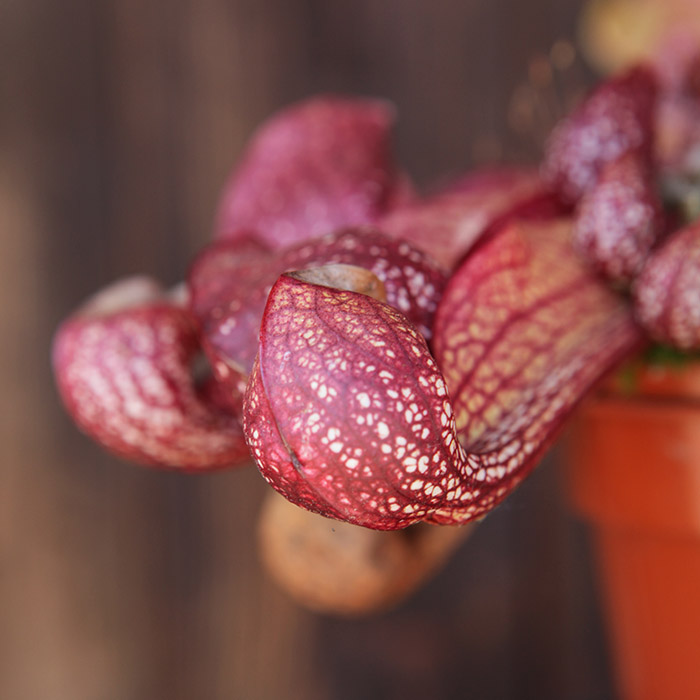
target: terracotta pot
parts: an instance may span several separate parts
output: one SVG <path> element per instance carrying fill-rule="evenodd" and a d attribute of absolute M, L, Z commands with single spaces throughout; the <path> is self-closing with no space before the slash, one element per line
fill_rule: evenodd
<path fill-rule="evenodd" d="M 625 700 L 697 700 L 700 696 L 700 362 L 680 367 L 635 367 L 630 381 L 607 385 L 602 392 L 582 406 L 572 429 L 569 444 L 571 466 L 569 484 L 573 506 L 592 523 L 611 642 L 621 697 Z"/>

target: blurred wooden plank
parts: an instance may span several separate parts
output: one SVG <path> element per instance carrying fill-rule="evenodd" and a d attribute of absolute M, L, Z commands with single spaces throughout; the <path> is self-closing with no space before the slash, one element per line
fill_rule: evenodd
<path fill-rule="evenodd" d="M 576 609 L 582 585 L 562 568 L 570 538 L 565 514 L 547 508 L 555 494 L 549 485 L 530 489 L 487 522 L 442 576 L 404 608 L 368 621 L 332 621 L 303 612 L 267 581 L 256 560 L 255 516 L 264 485 L 252 469 L 192 478 L 128 466 L 107 456 L 76 432 L 57 402 L 48 367 L 48 349 L 55 324 L 85 295 L 115 276 L 144 270 L 173 283 L 182 277 L 191 254 L 206 242 L 219 188 L 253 128 L 278 105 L 322 89 L 388 95 L 400 108 L 398 152 L 422 182 L 472 161 L 475 136 L 492 134 L 509 144 L 504 108 L 531 52 L 545 50 L 562 31 L 570 31 L 578 2 L 407 1 L 340 3 L 235 0 L 160 3 L 27 0 L 10 4 L 0 27 L 0 318 L 0 650 L 0 697 L 20 700 L 193 698 L 302 699 L 461 697 L 580 700 L 582 669 L 592 695 L 604 697 L 607 678 L 596 662 L 599 637 L 571 629 L 593 613 L 589 597 Z"/>

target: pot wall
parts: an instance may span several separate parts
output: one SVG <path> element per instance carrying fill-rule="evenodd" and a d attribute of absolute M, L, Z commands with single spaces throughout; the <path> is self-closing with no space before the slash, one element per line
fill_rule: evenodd
<path fill-rule="evenodd" d="M 573 506 L 592 523 L 608 623 L 621 695 L 626 700 L 695 700 L 700 697 L 700 456 L 700 397 L 695 391 L 700 374 L 694 365 L 691 369 L 637 370 L 632 382 L 635 390 L 624 394 L 619 386 L 611 386 L 582 406 L 570 436 L 570 492 Z"/>

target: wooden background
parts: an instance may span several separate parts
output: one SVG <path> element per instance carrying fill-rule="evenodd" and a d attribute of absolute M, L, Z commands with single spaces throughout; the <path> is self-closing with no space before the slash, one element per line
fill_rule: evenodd
<path fill-rule="evenodd" d="M 50 373 L 49 350 L 53 328 L 79 301 L 111 279 L 144 271 L 172 284 L 182 278 L 189 258 L 207 241 L 220 186 L 253 127 L 270 112 L 293 99 L 322 90 L 381 95 L 396 101 L 401 116 L 396 145 L 401 160 L 421 183 L 501 152 L 534 156 L 533 144 L 508 130 L 507 110 L 516 86 L 527 77 L 528 60 L 573 32 L 580 3 L 574 0 L 160 0 L 6 0 L 0 4 L 0 438 L 0 697 L 10 700 L 271 700 L 376 699 L 584 700 L 613 697 L 585 537 L 567 513 L 558 491 L 559 465 L 550 459 L 518 494 L 479 528 L 440 577 L 401 609 L 369 620 L 351 621 L 323 618 L 300 609 L 263 576 L 256 557 L 253 525 L 264 485 L 253 469 L 195 478 L 147 471 L 110 458 L 75 430 L 57 402 Z"/>

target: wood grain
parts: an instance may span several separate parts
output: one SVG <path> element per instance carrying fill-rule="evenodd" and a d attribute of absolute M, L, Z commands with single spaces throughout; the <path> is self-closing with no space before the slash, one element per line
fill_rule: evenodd
<path fill-rule="evenodd" d="M 507 128 L 507 104 L 530 55 L 547 51 L 556 37 L 571 35 L 579 1 L 455 0 L 334 3 L 326 0 L 181 0 L 177 2 L 11 0 L 3 5 L 0 37 L 0 387 L 0 697 L 13 700 L 296 699 L 527 698 L 566 700 L 611 697 L 583 544 L 559 500 L 553 463 L 545 466 L 517 496 L 483 524 L 442 575 L 403 608 L 363 622 L 326 619 L 299 608 L 267 580 L 258 563 L 254 534 L 256 513 L 265 487 L 253 469 L 194 478 L 134 468 L 108 456 L 77 432 L 61 409 L 50 376 L 49 347 L 55 325 L 84 297 L 108 281 L 131 272 L 148 272 L 171 284 L 182 278 L 191 255 L 208 240 L 216 199 L 227 172 L 254 126 L 275 108 L 303 95 L 327 90 L 382 95 L 396 101 L 401 114 L 396 150 L 421 183 L 468 166 L 484 148 L 533 156 Z"/>

